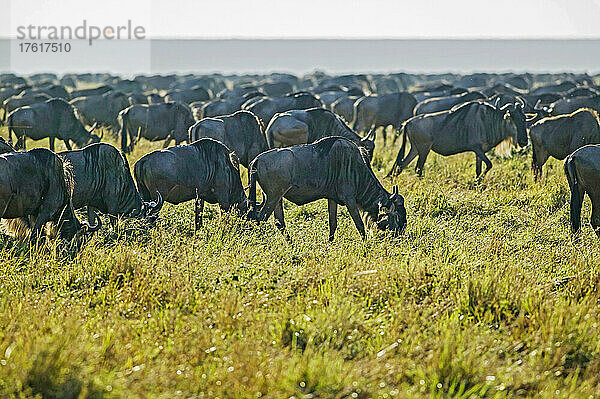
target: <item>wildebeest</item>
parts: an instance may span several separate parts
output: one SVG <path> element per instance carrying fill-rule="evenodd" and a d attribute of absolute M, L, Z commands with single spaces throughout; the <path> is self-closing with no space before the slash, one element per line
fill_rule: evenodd
<path fill-rule="evenodd" d="M 265 133 L 270 148 L 286 147 L 296 145 L 313 143 L 324 137 L 333 136 L 339 136 L 347 138 L 366 150 L 369 160 L 372 159 L 375 146 L 374 140 L 376 135 L 372 129 L 365 138 L 362 138 L 353 131 L 339 116 L 328 110 L 321 108 L 312 108 L 307 110 L 293 110 L 277 114 L 271 121 Z"/>
<path fill-rule="evenodd" d="M 165 149 L 173 139 L 178 146 L 181 142 L 188 140 L 188 128 L 194 124 L 194 120 L 190 109 L 185 105 L 178 103 L 162 103 L 158 104 L 141 104 L 133 105 L 125 109 L 120 112 L 118 118 L 120 126 L 121 146 L 121 150 L 126 153 L 131 152 L 135 144 L 141 137 L 151 141 L 156 141 L 165 140 L 164 147 Z"/>
<path fill-rule="evenodd" d="M 20 149 L 25 149 L 25 139 L 30 138 L 34 140 L 39 140 L 48 137 L 50 144 L 50 150 L 54 151 L 54 143 L 55 139 L 63 140 L 67 149 L 71 150 L 70 141 L 73 141 L 77 147 L 82 147 L 90 143 L 98 142 L 102 139 L 93 133 L 94 125 L 88 132 L 77 117 L 76 109 L 64 99 L 53 98 L 42 103 L 38 103 L 23 107 L 17 109 L 8 115 L 7 122 L 9 134 L 9 139 L 15 134 L 17 141 L 15 148 Z"/>
<path fill-rule="evenodd" d="M 573 233 L 577 233 L 580 229 L 580 222 L 582 203 L 586 192 L 591 199 L 592 205 L 591 224 L 596 234 L 600 237 L 600 145 L 587 145 L 577 150 L 568 156 L 564 164 L 564 168 L 571 192 L 570 215 L 571 228 Z"/>
<path fill-rule="evenodd" d="M 92 95 L 75 98 L 69 102 L 76 107 L 80 119 L 84 125 L 91 125 L 96 123 L 102 126 L 110 127 L 115 133 L 118 129 L 118 113 L 129 106 L 128 96 L 120 91 L 110 91 L 106 93 L 98 95 Z"/>
<path fill-rule="evenodd" d="M 209 203 L 218 203 L 222 211 L 235 210 L 242 214 L 246 214 L 248 207 L 247 198 L 242 186 L 237 158 L 224 144 L 212 139 L 204 138 L 187 145 L 178 146 L 152 152 L 142 157 L 134 166 L 134 176 L 143 199 L 147 201 L 151 200 L 153 192 L 159 192 L 166 201 L 173 204 L 178 204 L 195 198 L 195 229 L 200 228 L 202 221 L 202 212 L 205 201 Z"/>
<path fill-rule="evenodd" d="M 162 206 L 162 199 L 158 193 L 156 202 L 147 202 L 143 201 L 135 186 L 127 159 L 117 148 L 105 143 L 96 143 L 79 150 L 63 152 L 58 155 L 67 160 L 72 168 L 74 183 L 72 201 L 74 209 L 87 208 L 89 218 L 97 210 L 112 217 L 123 216 L 143 218 L 151 218 L 159 212 Z"/>
<path fill-rule="evenodd" d="M 546 111 L 552 115 L 569 114 L 581 108 L 590 108 L 600 112 L 600 95 L 594 95 L 596 96 L 584 97 L 565 98 L 558 100 L 546 107 Z"/>
<path fill-rule="evenodd" d="M 546 161 L 551 156 L 557 159 L 564 159 L 570 154 L 579 148 L 589 144 L 596 144 L 600 143 L 600 122 L 598 114 L 595 110 L 582 108 L 570 114 L 554 116 L 542 119 L 531 126 L 529 134 L 532 145 L 532 168 L 536 180 L 541 177 L 542 172 L 542 168 Z"/>
<path fill-rule="evenodd" d="M 200 114 L 200 118 L 212 117 L 232 114 L 241 109 L 242 105 L 252 98 L 261 98 L 266 96 L 263 92 L 254 91 L 237 98 L 219 99 L 206 103 L 202 106 Z"/>
<path fill-rule="evenodd" d="M 226 145 L 230 150 L 234 151 L 241 164 L 247 168 L 250 162 L 259 154 L 269 149 L 263 130 L 261 121 L 251 112 L 242 110 L 229 115 L 203 119 L 190 127 L 188 141 L 191 143 L 202 138 L 212 138 Z"/>
<path fill-rule="evenodd" d="M 270 97 L 264 98 L 254 103 L 248 107 L 244 106 L 243 109 L 248 110 L 260 118 L 264 125 L 268 125 L 270 121 L 276 113 L 284 112 L 295 109 L 306 109 L 316 107 L 322 107 L 322 102 L 310 93 L 301 92 L 299 93 L 294 93 L 290 95 L 282 97 Z"/>
<path fill-rule="evenodd" d="M 71 98 L 74 98 L 95 95 L 100 95 L 108 92 L 112 90 L 113 90 L 112 87 L 106 85 L 102 85 L 95 88 L 86 89 L 74 90 L 70 93 Z"/>
<path fill-rule="evenodd" d="M 375 176 L 365 153 L 353 142 L 342 137 L 326 137 L 312 144 L 270 150 L 258 156 L 250 165 L 250 190 L 249 197 L 252 208 L 251 216 L 265 222 L 274 211 L 278 228 L 283 231 L 285 226 L 282 202 L 283 197 L 299 206 L 323 198 L 328 199 L 329 224 L 329 241 L 333 240 L 337 224 L 337 205 L 346 206 L 361 236 L 366 238 L 365 227 L 360 215 L 363 211 L 366 221 L 372 221 L 381 230 L 389 230 L 395 235 L 401 233 L 406 225 L 406 212 L 403 198 L 395 188 L 392 194 L 386 191 Z M 256 216 L 256 186 L 257 182 L 266 196 Z"/>
<path fill-rule="evenodd" d="M 445 156 L 470 151 L 474 152 L 476 156 L 476 175 L 481 176 L 481 165 L 482 161 L 487 165 L 484 174 L 491 170 L 492 165 L 485 153 L 507 139 L 515 140 L 522 147 L 526 146 L 528 141 L 526 127 L 526 118 L 521 103 L 508 104 L 501 108 L 497 108 L 488 103 L 478 102 L 468 102 L 448 110 L 430 114 L 423 114 L 415 116 L 404 123 L 402 127 L 403 142 L 395 162 L 388 176 L 402 171 L 414 158 L 418 156 L 416 168 L 417 174 L 421 175 L 425 161 L 430 150 Z M 404 158 L 404 153 L 407 137 L 411 145 L 408 155 Z"/>
<path fill-rule="evenodd" d="M 195 101 L 206 101 L 210 99 L 212 95 L 208 90 L 200 86 L 192 88 L 172 91 L 166 94 L 165 98 L 165 102 L 177 102 L 181 103 L 188 104 Z"/>
<path fill-rule="evenodd" d="M 71 200 L 73 183 L 68 166 L 64 164 L 60 157 L 47 149 L 38 148 L 25 152 L 10 152 L 0 155 L 0 219 L 8 219 L 8 228 L 14 233 L 18 233 L 28 229 L 30 240 L 36 240 L 46 223 L 51 222 L 58 227 L 60 238 L 71 241 L 79 231 L 92 232 L 100 228 L 100 220 L 96 217 L 97 223 L 94 227 L 85 222 L 80 223 L 75 215 Z"/>
<path fill-rule="evenodd" d="M 487 98 L 482 93 L 474 91 L 445 97 L 432 97 L 418 103 L 414 108 L 413 113 L 414 115 L 432 113 L 450 109 L 456 105 L 471 101 L 479 100 Z"/>
<path fill-rule="evenodd" d="M 356 102 L 354 106 L 353 127 L 356 132 L 364 132 L 368 130 L 383 127 L 383 132 L 384 144 L 387 138 L 386 127 L 391 124 L 396 131 L 404 121 L 413 116 L 413 110 L 417 102 L 413 95 L 405 92 L 396 93 L 364 97 Z"/>
<path fill-rule="evenodd" d="M 14 96 L 6 99 L 2 105 L 4 112 L 2 122 L 4 123 L 8 114 L 18 108 L 32 104 L 44 102 L 50 99 L 51 97 L 43 93 L 28 95 L 22 96 L 24 95 Z"/>

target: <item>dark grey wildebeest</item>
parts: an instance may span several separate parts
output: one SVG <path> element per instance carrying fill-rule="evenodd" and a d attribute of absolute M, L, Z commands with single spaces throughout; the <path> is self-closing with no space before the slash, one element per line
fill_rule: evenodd
<path fill-rule="evenodd" d="M 151 200 L 152 193 L 159 192 L 166 202 L 176 204 L 195 199 L 195 228 L 198 229 L 202 223 L 202 212 L 205 201 L 209 203 L 218 203 L 222 211 L 234 210 L 244 215 L 248 210 L 247 198 L 241 183 L 238 161 L 234 154 L 223 144 L 213 139 L 205 138 L 196 141 L 188 145 L 178 146 L 152 152 L 142 157 L 134 166 L 134 176 L 143 199 L 147 201 Z"/>
<path fill-rule="evenodd" d="M 134 144 L 142 137 L 150 141 L 156 141 L 165 140 L 164 147 L 165 149 L 173 139 L 178 146 L 181 142 L 188 140 L 188 128 L 194 124 L 194 120 L 190 109 L 185 105 L 178 103 L 162 103 L 158 104 L 139 104 L 133 105 L 121 111 L 118 117 L 120 126 L 121 146 L 121 150 L 126 153 L 132 152 Z"/>
<path fill-rule="evenodd" d="M 41 103 L 46 101 L 51 98 L 47 94 L 41 93 L 40 94 L 28 95 L 22 96 L 22 95 L 10 97 L 11 98 L 6 99 L 2 105 L 5 111 L 3 117 L 2 123 L 5 123 L 7 115 L 18 108 L 30 105 L 37 103 Z"/>
<path fill-rule="evenodd" d="M 589 144 L 600 144 L 600 120 L 598 114 L 595 110 L 582 108 L 570 114 L 548 117 L 540 120 L 531 126 L 529 134 L 532 145 L 532 170 L 536 179 L 540 178 L 542 174 L 542 167 L 548 159 L 551 156 L 557 159 L 564 159 L 570 154 L 579 148 Z"/>
<path fill-rule="evenodd" d="M 596 96 L 584 97 L 564 98 L 556 101 L 544 109 L 551 115 L 569 114 L 581 108 L 590 108 L 600 112 L 600 95 L 594 95 Z"/>
<path fill-rule="evenodd" d="M 450 110 L 429 114 L 417 115 L 405 122 L 402 127 L 403 142 L 395 162 L 387 176 L 399 173 L 405 168 L 418 156 L 416 170 L 420 177 L 428 154 L 432 150 L 439 154 L 446 156 L 472 151 L 476 156 L 476 175 L 481 176 L 482 161 L 487 165 L 484 174 L 491 170 L 492 164 L 485 153 L 505 140 L 516 141 L 520 147 L 526 146 L 528 142 L 526 127 L 526 116 L 520 103 L 508 104 L 502 108 L 497 108 L 490 104 L 481 102 L 469 102 L 456 106 Z M 408 156 L 404 157 L 407 136 L 411 146 Z"/>
<path fill-rule="evenodd" d="M 471 101 L 482 100 L 486 98 L 482 93 L 474 91 L 449 96 L 429 98 L 418 103 L 414 108 L 413 113 L 414 115 L 432 113 L 450 109 L 459 104 Z"/>
<path fill-rule="evenodd" d="M 232 114 L 241 109 L 242 105 L 249 100 L 254 98 L 258 99 L 266 96 L 263 92 L 253 91 L 240 97 L 224 99 L 219 99 L 206 103 L 202 106 L 201 111 L 198 116 L 201 118 L 213 117 Z"/>
<path fill-rule="evenodd" d="M 24 152 L 8 152 L 0 155 L 0 219 L 7 219 L 8 231 L 16 235 L 28 231 L 30 240 L 36 240 L 47 223 L 52 222 L 58 229 L 60 238 L 67 240 L 72 240 L 78 232 L 94 232 L 100 228 L 100 221 L 93 227 L 85 222 L 79 222 L 75 214 L 71 201 L 73 185 L 71 174 L 68 167 L 59 156 L 46 149 L 39 148 Z"/>
<path fill-rule="evenodd" d="M 307 109 L 315 107 L 322 107 L 322 102 L 311 93 L 301 92 L 299 93 L 295 93 L 282 97 L 267 97 L 259 100 L 248 107 L 244 106 L 243 109 L 248 110 L 259 117 L 266 127 L 275 114 L 278 113 L 296 109 Z"/>
<path fill-rule="evenodd" d="M 116 132 L 119 126 L 118 119 L 119 112 L 129 106 L 129 100 L 127 95 L 119 91 L 110 91 L 106 93 L 98 95 L 92 95 L 75 98 L 69 102 L 76 107 L 80 119 L 84 125 L 93 125 L 95 122 L 101 126 L 109 127 L 112 131 Z"/>
<path fill-rule="evenodd" d="M 92 221 L 93 214 L 97 210 L 110 216 L 113 223 L 116 217 L 121 216 L 153 219 L 162 208 L 162 200 L 160 193 L 156 194 L 157 202 L 143 201 L 134 183 L 127 159 L 117 148 L 105 143 L 96 143 L 79 150 L 63 152 L 58 155 L 67 160 L 71 166 L 74 180 L 72 199 L 74 209 L 87 208 L 88 220 Z"/>
<path fill-rule="evenodd" d="M 392 125 L 395 130 L 398 130 L 403 122 L 413 116 L 413 110 L 417 102 L 413 95 L 405 92 L 396 93 L 364 97 L 354 103 L 353 126 L 354 130 L 358 132 L 364 132 L 368 130 L 383 127 L 383 131 L 384 145 L 387 138 L 386 127 Z"/>
<path fill-rule="evenodd" d="M 282 197 L 300 206 L 322 198 L 328 199 L 329 224 L 329 240 L 333 240 L 337 224 L 337 205 L 346 206 L 361 236 L 366 238 L 365 227 L 361 216 L 362 212 L 366 221 L 375 223 L 378 229 L 391 231 L 395 235 L 400 234 L 406 226 L 406 211 L 404 205 L 404 200 L 395 187 L 393 193 L 387 192 L 375 176 L 365 153 L 354 142 L 342 137 L 327 137 L 312 144 L 270 150 L 258 156 L 250 165 L 250 203 L 252 207 L 251 216 L 265 222 L 274 211 L 277 227 L 283 232 L 285 228 Z M 256 188 L 257 182 L 265 194 L 265 199 L 256 215 Z"/>
<path fill-rule="evenodd" d="M 188 140 L 190 143 L 202 138 L 211 138 L 221 142 L 227 146 L 230 150 L 234 151 L 240 162 L 244 167 L 248 168 L 250 162 L 259 154 L 269 149 L 263 130 L 261 121 L 255 115 L 248 111 L 238 111 L 230 115 L 203 119 L 190 127 Z"/>
<path fill-rule="evenodd" d="M 330 136 L 340 136 L 351 140 L 366 150 L 369 160 L 372 159 L 375 146 L 375 134 L 373 129 L 364 139 L 358 135 L 336 114 L 328 110 L 321 108 L 314 108 L 306 110 L 294 110 L 277 114 L 271 121 L 265 132 L 267 139 L 270 148 L 278 148 L 296 145 L 313 143 L 322 138 Z"/>
<path fill-rule="evenodd" d="M 577 150 L 567 157 L 564 166 L 565 171 L 571 192 L 570 215 L 571 228 L 573 233 L 577 233 L 580 229 L 581 223 L 580 219 L 583 200 L 586 192 L 590 198 L 592 203 L 591 225 L 596 233 L 600 238 L 600 145 L 587 145 Z"/>
<path fill-rule="evenodd" d="M 88 132 L 78 118 L 76 109 L 65 100 L 58 98 L 53 98 L 44 102 L 19 108 L 8 115 L 7 122 L 10 140 L 13 132 L 17 139 L 16 149 L 25 149 L 25 139 L 30 138 L 34 140 L 49 138 L 49 144 L 50 150 L 54 151 L 54 145 L 55 139 L 63 140 L 67 149 L 71 150 L 70 140 L 78 147 L 83 147 L 89 143 L 98 142 L 102 139 L 93 133 L 95 124 Z"/>

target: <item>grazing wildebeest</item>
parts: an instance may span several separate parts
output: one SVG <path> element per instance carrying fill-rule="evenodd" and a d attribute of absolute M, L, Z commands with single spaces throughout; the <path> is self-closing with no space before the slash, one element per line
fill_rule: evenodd
<path fill-rule="evenodd" d="M 600 145 L 587 145 L 577 150 L 568 156 L 564 164 L 564 168 L 571 192 L 570 215 L 571 228 L 573 233 L 577 233 L 580 229 L 580 222 L 582 203 L 586 192 L 591 199 L 592 205 L 591 225 L 596 233 L 600 238 Z"/>
<path fill-rule="evenodd" d="M 261 121 L 251 112 L 242 110 L 229 115 L 203 119 L 190 127 L 188 141 L 191 143 L 202 138 L 211 138 L 221 142 L 234 152 L 243 166 L 247 168 L 250 162 L 259 154 L 269 149 L 263 130 Z"/>
<path fill-rule="evenodd" d="M 54 151 L 54 145 L 55 139 L 63 140 L 68 150 L 72 149 L 69 141 L 73 141 L 77 147 L 82 147 L 90 143 L 98 142 L 102 139 L 91 132 L 95 129 L 95 124 L 88 132 L 85 128 L 82 123 L 78 118 L 76 109 L 64 99 L 53 98 L 42 103 L 38 103 L 23 107 L 17 109 L 8 115 L 7 122 L 9 134 L 9 141 L 13 132 L 17 139 L 17 143 L 15 147 L 18 149 L 25 149 L 25 139 L 30 138 L 34 140 L 39 140 L 48 137 L 50 150 Z"/>
<path fill-rule="evenodd" d="M 564 98 L 556 101 L 545 108 L 547 112 L 552 115 L 569 114 L 581 108 L 590 108 L 600 112 L 600 95 L 594 95 L 596 96 L 584 97 Z"/>
<path fill-rule="evenodd" d="M 366 150 L 369 160 L 372 159 L 375 146 L 375 133 L 372 129 L 365 138 L 362 138 L 353 131 L 339 116 L 328 110 L 321 108 L 312 108 L 307 110 L 294 110 L 277 114 L 271 121 L 265 132 L 269 148 L 277 148 L 303 144 L 310 144 L 324 137 L 333 136 L 339 136 L 347 138 Z"/>
<path fill-rule="evenodd" d="M 91 125 L 96 123 L 102 126 L 110 127 L 112 131 L 116 132 L 119 126 L 117 120 L 119 112 L 129 106 L 128 96 L 120 91 L 110 91 L 100 95 L 93 95 L 75 98 L 69 102 L 76 107 L 79 118 L 84 125 Z"/>
<path fill-rule="evenodd" d="M 85 96 L 96 95 L 100 95 L 108 92 L 112 90 L 113 90 L 111 86 L 103 85 L 95 88 L 77 90 L 73 90 L 70 94 L 71 98 L 83 97 Z"/>
<path fill-rule="evenodd" d="M 269 97 L 263 98 L 249 106 L 244 106 L 243 109 L 250 111 L 259 117 L 265 126 L 269 124 L 270 121 L 276 113 L 284 112 L 295 109 L 306 109 L 316 107 L 322 107 L 322 102 L 312 94 L 303 92 L 295 93 L 282 97 Z"/>
<path fill-rule="evenodd" d="M 383 127 L 383 131 L 384 145 L 387 139 L 386 127 L 391 124 L 395 130 L 398 130 L 403 122 L 413 116 L 413 110 L 417 102 L 413 95 L 405 92 L 385 94 L 384 95 L 363 97 L 363 98 L 354 103 L 353 127 L 356 132 L 364 132 L 368 130 Z"/>
<path fill-rule="evenodd" d="M 339 99 L 332 103 L 331 108 L 332 111 L 344 119 L 347 123 L 351 123 L 353 119 L 354 113 L 354 105 L 359 99 L 365 96 L 347 96 Z"/>
<path fill-rule="evenodd" d="M 361 236 L 366 239 L 365 227 L 360 213 L 363 212 L 366 220 L 374 222 L 379 230 L 389 230 L 395 235 L 401 233 L 406 225 L 406 213 L 403 197 L 399 195 L 396 186 L 392 194 L 386 191 L 373 173 L 367 156 L 355 143 L 342 137 L 326 137 L 312 144 L 270 150 L 258 156 L 250 165 L 250 190 L 249 199 L 252 207 L 251 216 L 265 222 L 274 211 L 277 227 L 283 232 L 285 226 L 282 202 L 282 197 L 300 206 L 322 198 L 328 199 L 329 222 L 329 241 L 333 240 L 337 224 L 337 205 L 346 206 Z M 256 216 L 256 186 L 257 182 L 266 196 Z"/>
<path fill-rule="evenodd" d="M 0 219 L 8 219 L 8 227 L 11 232 L 17 234 L 29 229 L 29 238 L 36 241 L 42 229 L 48 222 L 52 222 L 58 227 L 60 238 L 67 240 L 72 240 L 80 230 L 84 232 L 93 232 L 100 228 L 100 220 L 93 228 L 86 222 L 80 223 L 76 217 L 71 201 L 71 196 L 73 184 L 70 172 L 59 156 L 46 149 L 39 148 L 24 152 L 10 152 L 0 155 Z"/>
<path fill-rule="evenodd" d="M 600 144 L 600 122 L 598 114 L 595 110 L 583 108 L 569 114 L 555 116 L 542 119 L 531 126 L 529 134 L 532 145 L 532 170 L 536 179 L 540 178 L 542 174 L 542 168 L 546 161 L 551 156 L 557 159 L 564 159 L 570 154 L 579 148 L 589 144 Z"/>
<path fill-rule="evenodd" d="M 247 198 L 242 186 L 237 158 L 225 145 L 213 139 L 204 138 L 187 145 L 178 146 L 152 152 L 142 157 L 134 166 L 134 176 L 143 199 L 147 201 L 151 199 L 152 193 L 159 192 L 166 201 L 173 204 L 178 204 L 195 198 L 195 228 L 198 229 L 202 223 L 202 212 L 205 201 L 209 203 L 218 203 L 222 211 L 235 210 L 244 215 L 248 210 Z"/>
<path fill-rule="evenodd" d="M 177 102 L 181 103 L 188 104 L 195 101 L 206 101 L 210 99 L 212 95 L 210 91 L 200 86 L 192 88 L 172 91 L 166 94 L 165 98 L 165 102 Z"/>
<path fill-rule="evenodd" d="M 254 91 L 241 96 L 242 97 L 223 99 L 218 99 L 204 104 L 199 115 L 200 119 L 203 118 L 232 114 L 241 109 L 242 105 L 251 99 L 255 98 L 258 99 L 266 96 L 264 93 L 258 91 Z"/>
<path fill-rule="evenodd" d="M 162 206 L 162 199 L 158 192 L 156 202 L 149 202 L 143 201 L 135 186 L 127 159 L 117 148 L 105 143 L 96 143 L 79 150 L 63 152 L 58 155 L 67 160 L 72 168 L 74 183 L 72 201 L 74 209 L 87 208 L 89 219 L 96 210 L 113 217 L 122 216 L 144 218 L 151 218 L 158 214 Z"/>
<path fill-rule="evenodd" d="M 22 96 L 22 95 L 10 97 L 11 98 L 6 99 L 2 105 L 4 112 L 2 123 L 5 123 L 7 115 L 18 108 L 32 104 L 44 102 L 50 99 L 51 97 L 43 93 L 38 94 L 28 95 Z"/>
<path fill-rule="evenodd" d="M 413 113 L 414 115 L 432 113 L 450 109 L 455 106 L 466 102 L 485 99 L 486 98 L 482 93 L 474 91 L 475 92 L 468 92 L 460 94 L 442 97 L 432 97 L 418 103 L 414 108 Z"/>
<path fill-rule="evenodd" d="M 476 156 L 476 175 L 481 176 L 481 161 L 487 165 L 484 174 L 488 172 L 492 165 L 485 153 L 505 140 L 511 139 L 523 147 L 527 145 L 528 140 L 526 128 L 526 118 L 521 103 L 508 104 L 501 108 L 497 108 L 490 104 L 482 102 L 467 102 L 448 110 L 430 114 L 423 114 L 415 116 L 404 123 L 402 127 L 403 142 L 395 162 L 388 176 L 402 171 L 418 155 L 416 170 L 421 177 L 424 164 L 430 150 L 445 156 L 470 151 L 474 152 Z M 404 159 L 404 153 L 407 137 L 411 145 L 408 155 Z"/>
<path fill-rule="evenodd" d="M 177 146 L 182 142 L 187 140 L 189 127 L 195 123 L 190 109 L 185 105 L 178 103 L 161 103 L 159 104 L 141 104 L 133 105 L 121 111 L 118 117 L 120 125 L 121 149 L 123 152 L 128 153 L 132 151 L 135 144 L 140 138 L 144 138 L 150 141 L 156 141 L 165 140 L 164 147 L 165 149 L 173 139 Z"/>

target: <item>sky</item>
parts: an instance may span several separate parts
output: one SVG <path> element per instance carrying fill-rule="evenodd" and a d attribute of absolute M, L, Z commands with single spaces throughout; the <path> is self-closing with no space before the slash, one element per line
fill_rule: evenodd
<path fill-rule="evenodd" d="M 492 38 L 600 38 L 600 0 L 437 0 L 373 0 L 367 1 L 345 0 L 306 0 L 298 1 L 276 0 L 126 0 L 0 0 L 0 10 L 11 9 L 10 13 L 0 13 L 0 37 L 14 37 L 18 25 L 79 25 L 83 19 L 98 26 L 124 24 L 129 18 L 136 24 L 144 26 L 149 38 L 408 38 L 442 38 L 465 39 Z"/>

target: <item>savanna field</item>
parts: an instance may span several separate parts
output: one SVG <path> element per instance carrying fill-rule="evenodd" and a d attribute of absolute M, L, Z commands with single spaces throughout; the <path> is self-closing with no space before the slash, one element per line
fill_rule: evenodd
<path fill-rule="evenodd" d="M 219 212 L 215 205 L 205 206 L 205 225 L 195 234 L 193 224 L 193 202 L 175 206 L 166 203 L 154 228 L 123 219 L 115 229 L 107 223 L 78 253 L 57 249 L 51 241 L 38 251 L 3 234 L 0 243 L 0 397 L 13 398 L 249 398 L 556 397 L 596 397 L 600 396 L 599 241 L 589 225 L 590 202 L 584 201 L 582 234 L 574 241 L 569 226 L 569 190 L 560 161 L 552 160 L 544 167 L 544 179 L 536 184 L 530 171 L 531 154 L 513 153 L 511 157 L 490 156 L 494 166 L 482 181 L 475 178 L 473 153 L 444 158 L 431 152 L 421 179 L 413 172 L 414 164 L 394 180 L 384 179 L 401 143 L 385 148 L 379 138 L 372 166 L 389 192 L 396 183 L 407 204 L 408 227 L 398 240 L 371 230 L 363 243 L 345 208 L 341 208 L 336 241 L 329 243 L 326 200 L 300 207 L 283 202 L 290 243 L 276 229 L 272 219 L 259 225 Z M 129 158 L 130 166 L 144 154 L 163 145 L 141 141 Z M 34 144 L 47 147 L 47 139 Z"/>

